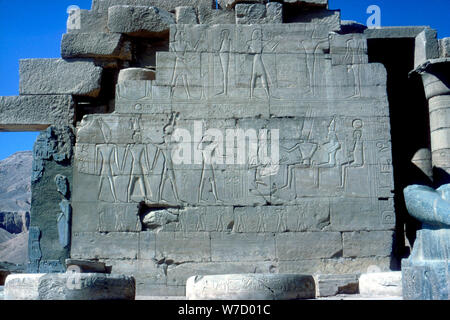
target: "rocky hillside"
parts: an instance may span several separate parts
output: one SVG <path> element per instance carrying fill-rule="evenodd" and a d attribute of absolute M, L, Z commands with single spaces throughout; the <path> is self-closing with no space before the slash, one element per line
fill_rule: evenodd
<path fill-rule="evenodd" d="M 30 209 L 31 195 L 31 182 L 32 158 L 32 151 L 26 151 L 24 152 L 18 152 L 4 160 L 0 161 L 0 212 L 8 212 L 29 211 Z"/>
<path fill-rule="evenodd" d="M 25 151 L 16 153 L 4 160 L 0 161 L 0 262 L 5 261 L 16 264 L 22 264 L 26 262 L 27 258 L 27 247 L 28 229 L 30 220 L 31 186 L 32 156 L 32 151 Z"/>

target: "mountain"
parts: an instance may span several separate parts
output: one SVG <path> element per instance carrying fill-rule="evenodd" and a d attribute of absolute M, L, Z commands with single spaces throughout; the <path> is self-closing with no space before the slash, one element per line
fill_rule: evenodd
<path fill-rule="evenodd" d="M 0 212 L 9 212 L 28 211 L 30 210 L 31 196 L 31 182 L 32 162 L 33 156 L 31 151 L 26 151 L 22 152 L 18 152 L 0 162 Z"/>
<path fill-rule="evenodd" d="M 30 220 L 31 186 L 32 161 L 33 156 L 31 151 L 25 151 L 23 152 L 18 152 L 0 162 L 0 262 L 8 262 L 16 264 L 24 264 L 27 260 L 27 253 L 28 231 Z"/>

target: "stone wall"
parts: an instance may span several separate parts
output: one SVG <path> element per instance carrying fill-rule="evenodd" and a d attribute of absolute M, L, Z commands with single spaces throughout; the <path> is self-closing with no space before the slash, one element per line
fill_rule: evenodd
<path fill-rule="evenodd" d="M 155 80 L 136 80 L 126 76 L 117 84 L 114 113 L 87 115 L 77 125 L 75 155 L 71 258 L 98 259 L 112 266 L 112 273 L 134 274 L 139 295 L 183 295 L 186 278 L 198 274 L 249 273 L 341 273 L 364 272 L 372 265 L 387 271 L 390 265 L 395 222 L 392 193 L 393 189 L 389 115 L 386 88 L 386 72 L 382 64 L 368 63 L 366 35 L 362 34 L 339 34 L 339 18 L 284 24 L 267 23 L 267 7 L 257 24 L 241 24 L 250 5 L 245 10 L 218 10 L 225 15 L 237 15 L 232 24 L 210 25 L 191 19 L 191 24 L 169 24 L 167 41 L 160 25 L 135 28 L 133 24 L 113 27 L 115 31 L 130 36 L 132 46 L 158 37 L 169 42 L 154 53 Z M 242 164 L 233 163 L 222 140 L 231 130 L 242 129 L 243 134 L 228 151 L 247 143 Z M 130 8 L 114 7 L 108 15 L 129 14 Z M 188 9 L 177 9 L 174 18 L 182 21 Z M 137 56 L 133 55 L 129 66 L 143 67 Z M 150 56 L 153 49 L 146 49 L 140 56 Z M 280 158 L 273 157 L 278 141 Z M 115 20 L 107 19 L 109 29 Z"/>
<path fill-rule="evenodd" d="M 34 59 L 21 61 L 20 97 L 0 98 L 0 111 L 33 104 L 40 108 L 48 98 L 48 119 L 39 116 L 45 111 L 25 117 L 16 116 L 3 125 L 7 129 L 28 126 L 41 129 L 53 125 L 38 138 L 35 150 L 30 238 L 30 271 L 62 271 L 64 258 L 100 260 L 112 267 L 112 272 L 136 276 L 137 295 L 183 295 L 187 277 L 200 274 L 258 273 L 359 273 L 372 266 L 386 271 L 390 267 L 395 223 L 390 125 L 385 69 L 382 64 L 368 62 L 367 35 L 355 27 L 341 28 L 340 11 L 327 10 L 327 1 L 220 1 L 220 10 L 213 10 L 213 1 L 94 0 L 91 10 L 75 11 L 68 20 L 68 32 L 62 39 L 62 59 Z M 227 137 L 234 137 L 232 143 L 226 144 Z"/>

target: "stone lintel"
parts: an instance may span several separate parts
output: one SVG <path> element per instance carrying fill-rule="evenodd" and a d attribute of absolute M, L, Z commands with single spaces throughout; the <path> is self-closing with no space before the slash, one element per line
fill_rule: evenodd
<path fill-rule="evenodd" d="M 0 97 L 0 131 L 40 131 L 44 130 L 51 125 L 73 125 L 74 115 L 74 99 L 69 95 L 37 95 L 35 96 L 10 96 Z"/>

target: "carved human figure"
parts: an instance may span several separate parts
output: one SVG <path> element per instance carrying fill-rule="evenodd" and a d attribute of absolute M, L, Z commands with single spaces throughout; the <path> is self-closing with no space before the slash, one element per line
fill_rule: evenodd
<path fill-rule="evenodd" d="M 317 166 L 321 167 L 326 168 L 331 168 L 336 167 L 337 163 L 337 161 L 336 157 L 337 153 L 341 148 L 341 144 L 337 136 L 336 129 L 336 120 L 334 117 L 333 119 L 328 127 L 327 141 L 326 142 L 322 144 L 321 148 L 328 154 L 328 162 L 322 163 Z"/>
<path fill-rule="evenodd" d="M 251 75 L 250 90 L 250 98 L 254 98 L 254 92 L 256 84 L 257 79 L 260 78 L 263 87 L 266 93 L 268 99 L 270 98 L 269 83 L 268 74 L 264 63 L 262 58 L 262 54 L 265 47 L 271 45 L 271 51 L 274 51 L 278 44 L 278 43 L 273 44 L 273 42 L 269 41 L 263 40 L 262 29 L 255 29 L 252 34 L 251 39 L 247 43 L 247 49 L 249 54 L 253 56 L 252 71 Z"/>
<path fill-rule="evenodd" d="M 140 194 L 144 197 L 152 197 L 151 188 L 146 186 L 146 180 L 144 174 L 145 168 L 149 168 L 149 163 L 147 150 L 146 146 L 142 144 L 141 131 L 136 131 L 133 137 L 135 144 L 131 144 L 127 146 L 125 154 L 125 160 L 130 154 L 131 158 L 131 171 L 130 178 L 128 186 L 128 202 L 132 201 L 132 197 L 136 190 L 136 185 L 138 185 L 140 189 Z"/>
<path fill-rule="evenodd" d="M 41 230 L 37 227 L 30 227 L 29 232 L 29 256 L 30 262 L 35 262 L 39 263 L 39 261 L 42 257 L 42 255 L 40 245 Z"/>
<path fill-rule="evenodd" d="M 297 158 L 298 163 L 294 164 L 287 165 L 287 176 L 286 183 L 280 188 L 277 190 L 291 189 L 295 175 L 295 170 L 298 169 L 310 168 L 312 164 L 311 158 L 312 159 L 318 149 L 318 144 L 312 141 L 311 138 L 313 130 L 314 121 L 306 117 L 303 122 L 303 127 L 300 132 L 300 141 L 291 148 L 280 147 L 288 153 L 293 153 L 291 152 L 298 151 Z"/>
<path fill-rule="evenodd" d="M 68 247 L 70 243 L 70 224 L 72 212 L 72 208 L 69 201 L 65 199 L 63 199 L 59 204 L 61 211 L 57 218 L 57 225 L 60 245 L 64 248 Z"/>
<path fill-rule="evenodd" d="M 118 163 L 117 158 L 117 149 L 116 145 L 110 143 L 111 136 L 109 131 L 109 133 L 104 133 L 108 131 L 103 131 L 103 138 L 105 143 L 96 146 L 95 168 L 95 172 L 100 173 L 100 181 L 98 191 L 98 199 L 101 200 L 101 196 L 106 182 L 107 190 L 112 195 L 114 202 L 117 202 L 116 190 L 113 178 L 113 172 L 112 165 Z M 103 122 L 103 127 L 109 129 L 107 125 Z M 98 121 L 101 123 L 101 120 Z"/>
<path fill-rule="evenodd" d="M 172 135 L 174 131 L 176 117 L 177 116 L 173 115 L 171 123 L 166 126 L 164 130 L 163 142 L 158 144 L 154 144 L 157 149 L 151 169 L 152 172 L 160 156 L 164 157 L 163 158 L 163 169 L 161 175 L 161 180 L 158 193 L 158 202 L 161 202 L 164 191 L 165 186 L 168 180 L 170 182 L 173 194 L 177 202 L 181 202 L 179 198 L 172 156 L 172 151 L 174 146 L 177 142 L 172 139 Z"/>
<path fill-rule="evenodd" d="M 173 71 L 171 83 L 171 90 L 170 95 L 172 98 L 177 82 L 181 78 L 188 100 L 191 96 L 189 89 L 189 74 L 190 72 L 188 64 L 187 50 L 196 50 L 200 42 L 200 39 L 193 48 L 185 39 L 185 34 L 182 30 L 177 30 L 174 37 L 174 41 L 170 43 L 170 47 L 171 51 L 175 54 L 175 65 Z"/>
<path fill-rule="evenodd" d="M 208 180 L 211 186 L 213 195 L 216 202 L 221 202 L 218 196 L 215 171 L 214 164 L 215 159 L 221 156 L 220 153 L 218 141 L 211 135 L 205 134 L 202 139 L 198 145 L 198 150 L 200 150 L 202 154 L 202 170 L 199 189 L 198 194 L 198 200 L 199 204 L 203 199 L 202 195 L 206 180 Z"/>
<path fill-rule="evenodd" d="M 364 163 L 364 145 L 362 139 L 362 130 L 363 124 L 362 120 L 358 119 L 353 122 L 353 129 L 354 127 L 353 135 L 353 139 L 352 146 L 348 152 L 347 157 L 347 161 L 341 164 L 341 183 L 340 187 L 343 188 L 345 185 L 349 167 L 350 168 L 359 168 L 363 167 Z"/>
<path fill-rule="evenodd" d="M 319 39 L 315 38 L 316 25 L 308 34 L 308 37 L 300 41 L 301 50 L 303 48 L 305 54 L 305 58 L 307 71 L 307 78 L 309 85 L 309 89 L 307 93 L 311 93 L 314 97 L 316 93 L 316 80 L 317 58 L 317 54 L 318 54 L 322 44 L 329 42 L 328 38 Z"/>
<path fill-rule="evenodd" d="M 69 201 L 70 196 L 69 187 L 69 183 L 68 178 L 60 174 L 57 174 L 54 179 L 57 189 L 57 190 L 64 198 L 59 204 L 61 211 L 57 218 L 57 225 L 59 240 L 60 245 L 64 248 L 68 247 L 70 243 L 70 224 L 72 213 L 72 209 L 71 205 Z"/>
<path fill-rule="evenodd" d="M 223 76 L 222 83 L 222 91 L 216 95 L 228 95 L 229 70 L 230 58 L 231 44 L 230 31 L 226 29 L 221 32 L 221 42 L 219 50 L 219 55 L 221 66 Z"/>
<path fill-rule="evenodd" d="M 361 59 L 365 53 L 365 40 L 352 38 L 346 41 L 346 53 L 343 59 L 348 63 L 347 68 L 348 72 L 352 74 L 354 82 L 354 94 L 349 98 L 357 98 L 361 96 L 361 74 L 359 65 L 365 62 Z"/>

